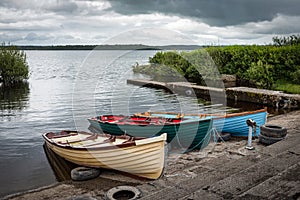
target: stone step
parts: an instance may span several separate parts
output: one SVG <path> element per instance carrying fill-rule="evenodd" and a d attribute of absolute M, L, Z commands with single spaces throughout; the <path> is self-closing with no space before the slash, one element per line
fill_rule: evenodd
<path fill-rule="evenodd" d="M 287 199 L 299 199 L 300 195 L 300 163 L 296 163 L 298 164 L 293 165 L 287 169 L 280 173 L 276 175 L 257 185 L 249 190 L 245 192 L 240 195 L 234 197 L 233 199 L 246 199 L 253 200 L 258 199 L 256 200 L 267 199 L 278 199 L 282 200 Z M 216 193 L 212 193 L 205 188 L 202 188 L 191 194 L 184 197 L 180 198 L 180 200 L 193 199 L 203 199 L 207 200 L 224 199 L 228 199 L 229 195 L 228 197 L 224 196 L 223 197 Z"/>
<path fill-rule="evenodd" d="M 284 171 L 288 168 L 298 163 L 300 158 L 300 155 L 296 154 L 286 151 L 275 157 L 272 157 L 256 164 L 230 176 L 210 185 L 208 192 L 216 194 L 225 199 L 231 199 L 242 194 L 252 188 L 275 176 Z"/>
<path fill-rule="evenodd" d="M 202 172 L 197 172 L 196 176 L 187 180 L 182 181 L 178 183 L 164 188 L 154 193 L 144 196 L 143 199 L 156 199 L 160 198 L 165 199 L 226 199 L 236 198 L 240 196 L 246 195 L 246 192 L 265 182 L 267 183 L 271 178 L 276 176 L 292 166 L 297 165 L 300 159 L 300 145 L 287 145 L 283 143 L 299 144 L 300 140 L 299 136 L 295 137 L 290 137 L 285 140 L 267 147 L 265 153 L 246 156 L 239 159 L 224 163 L 209 170 L 206 170 Z"/>
<path fill-rule="evenodd" d="M 205 170 L 201 172 L 197 172 L 197 174 L 195 177 L 185 180 L 173 185 L 164 188 L 156 192 L 152 191 L 154 193 L 146 194 L 144 193 L 142 187 L 141 189 L 143 194 L 145 194 L 142 199 L 177 199 L 182 198 L 193 193 L 201 188 L 208 189 L 212 185 L 217 182 L 243 170 L 249 167 L 254 165 L 261 160 L 268 158 L 269 156 L 264 155 L 257 157 L 257 155 L 250 155 L 252 156 L 247 156 L 237 160 L 233 160 L 229 162 L 225 163 L 208 170 Z"/>
<path fill-rule="evenodd" d="M 285 170 L 262 183 L 257 185 L 249 190 L 238 196 L 237 199 L 292 199 L 299 199 L 300 197 L 300 162 L 298 162 L 298 163 L 289 167 Z"/>
<path fill-rule="evenodd" d="M 289 134 L 290 131 L 288 129 L 288 133 L 285 139 L 280 142 L 275 143 L 271 145 L 266 148 L 262 149 L 262 153 L 265 154 L 272 156 L 275 156 L 285 151 L 293 151 L 298 154 L 300 154 L 300 149 L 298 149 L 292 148 L 299 145 L 300 143 L 300 138 L 298 134 Z M 300 135 L 300 130 L 299 133 Z"/>

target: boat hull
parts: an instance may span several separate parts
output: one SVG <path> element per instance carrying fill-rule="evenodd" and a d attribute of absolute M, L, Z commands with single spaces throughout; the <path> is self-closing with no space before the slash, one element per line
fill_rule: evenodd
<path fill-rule="evenodd" d="M 177 124 L 168 124 L 156 125 L 152 124 L 144 125 L 122 124 L 104 122 L 95 120 L 93 119 L 88 119 L 90 123 L 93 127 L 97 128 L 106 133 L 117 135 L 123 135 L 124 133 L 128 134 L 132 136 L 147 137 L 151 137 L 160 135 L 163 133 L 167 133 L 167 142 L 169 143 L 171 142 L 185 149 L 190 150 L 197 148 L 202 148 L 206 146 L 209 139 L 209 135 L 211 131 L 212 125 L 212 119 L 201 119 L 203 120 L 195 119 L 188 120 Z"/>
<path fill-rule="evenodd" d="M 259 112 L 251 114 L 236 116 L 221 118 L 214 119 L 214 126 L 217 130 L 219 132 L 227 132 L 231 134 L 233 136 L 242 137 L 246 137 L 248 136 L 249 128 L 246 122 L 247 119 L 251 119 L 255 121 L 257 126 L 263 126 L 266 122 L 267 116 L 267 112 L 265 111 L 263 112 Z M 252 132 L 252 136 L 256 136 L 260 135 L 260 128 L 258 127 L 256 129 L 256 133 Z"/>
<path fill-rule="evenodd" d="M 146 139 L 140 141 L 136 141 L 136 145 L 131 145 L 127 147 L 110 146 L 109 148 L 96 148 L 92 147 L 86 148 L 82 147 L 62 146 L 58 144 L 46 139 L 46 143 L 47 147 L 54 151 L 58 155 L 69 161 L 78 165 L 97 168 L 113 169 L 135 175 L 141 177 L 151 179 L 156 179 L 160 177 L 163 171 L 165 158 L 166 149 L 165 142 L 166 138 L 166 134 L 165 134 L 158 137 Z"/>
<path fill-rule="evenodd" d="M 260 131 L 259 126 L 261 126 L 265 124 L 267 120 L 267 108 L 266 108 L 258 110 L 238 113 L 234 113 L 222 115 L 214 114 L 206 114 L 208 115 L 203 114 L 199 115 L 195 114 L 190 114 L 184 115 L 184 118 L 198 119 L 200 118 L 209 116 L 213 118 L 213 127 L 219 132 L 225 132 L 229 133 L 233 136 L 242 137 L 247 137 L 248 135 L 249 128 L 246 123 L 246 119 L 251 119 L 255 121 L 257 126 L 256 131 L 256 136 L 260 135 Z M 161 117 L 174 118 L 178 117 L 178 113 L 164 112 L 147 112 L 148 115 L 157 117 Z M 255 136 L 255 133 L 253 131 L 252 136 Z M 144 114 L 146 113 L 142 114 L 140 115 L 146 115 Z"/>

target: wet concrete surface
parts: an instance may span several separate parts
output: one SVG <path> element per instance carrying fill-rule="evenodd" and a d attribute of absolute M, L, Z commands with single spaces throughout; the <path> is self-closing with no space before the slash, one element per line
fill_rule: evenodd
<path fill-rule="evenodd" d="M 157 180 L 153 181 L 138 179 L 112 171 L 104 170 L 98 178 L 92 180 L 79 182 L 71 181 L 67 181 L 46 187 L 19 194 L 4 197 L 7 199 L 105 199 L 105 195 L 110 188 L 122 185 L 134 186 L 142 192 L 141 199 L 300 199 L 300 111 L 296 111 L 273 117 L 268 120 L 268 124 L 274 124 L 285 127 L 289 130 L 287 136 L 284 140 L 268 146 L 259 143 L 257 139 L 253 141 L 254 150 L 246 150 L 247 139 L 234 138 L 229 141 L 216 143 L 212 142 L 204 149 L 200 151 L 194 151 L 184 154 L 180 154 L 172 153 L 168 155 L 168 160 L 164 175 Z"/>

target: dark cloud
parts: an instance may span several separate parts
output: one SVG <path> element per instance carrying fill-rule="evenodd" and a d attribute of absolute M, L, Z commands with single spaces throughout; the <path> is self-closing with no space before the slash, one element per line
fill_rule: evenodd
<path fill-rule="evenodd" d="M 0 0 L 0 41 L 9 41 L 21 44 L 46 44 L 97 43 L 108 40 L 113 36 L 137 28 L 145 29 L 151 27 L 158 29 L 167 29 L 179 32 L 202 44 L 207 44 L 220 41 L 226 44 L 235 44 L 262 43 L 269 42 L 274 35 L 283 35 L 300 33 L 300 0 L 39 0 L 27 0 L 23 1 L 17 0 Z M 118 43 L 134 41 L 130 38 L 144 41 L 149 32 L 135 31 L 130 35 L 121 39 Z M 157 41 L 165 41 L 160 36 L 165 34 L 154 32 L 151 37 Z M 176 41 L 186 41 L 176 35 Z"/>
<path fill-rule="evenodd" d="M 0 1 L 0 7 L 15 8 L 16 8 L 15 3 L 14 1 L 7 0 L 4 0 Z"/>
<path fill-rule="evenodd" d="M 7 0 L 1 0 L 0 3 L 0 7 L 7 8 L 22 10 L 23 9 L 28 9 L 46 11 L 51 11 L 57 13 L 73 13 L 78 10 L 78 6 L 75 1 L 69 0 L 46 1 L 41 1 L 39 2 L 35 1 L 31 1 Z"/>
<path fill-rule="evenodd" d="M 50 5 L 46 7 L 46 9 L 57 13 L 73 13 L 77 11 L 78 7 L 76 3 L 75 2 L 67 1 L 57 1 L 57 3 L 55 4 Z"/>
<path fill-rule="evenodd" d="M 102 11 L 105 8 L 109 6 L 109 4 L 107 1 L 89 0 L 50 0 L 52 1 L 46 0 L 39 1 L 33 0 L 28 0 L 24 1 L 16 0 L 0 0 L 0 8 L 12 9 L 19 10 L 33 10 L 37 12 L 49 12 L 58 14 L 63 16 L 82 15 L 90 15 L 92 16 L 102 14 L 101 10 Z"/>
<path fill-rule="evenodd" d="M 300 15 L 300 0 L 168 0 L 170 1 L 163 0 L 151 0 L 147 1 L 135 0 L 109 0 L 112 6 L 110 9 L 118 13 L 128 15 L 151 13 L 156 12 L 174 15 L 179 15 L 187 17 L 197 18 L 202 21 L 212 26 L 223 26 L 243 24 L 250 22 L 270 21 L 279 14 L 294 16 Z"/>

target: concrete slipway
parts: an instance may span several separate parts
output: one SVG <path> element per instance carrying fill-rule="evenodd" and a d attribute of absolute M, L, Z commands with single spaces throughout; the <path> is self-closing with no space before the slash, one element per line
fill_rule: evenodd
<path fill-rule="evenodd" d="M 5 199 L 86 199 L 105 199 L 105 194 L 110 188 L 121 185 L 129 185 L 134 186 L 141 191 L 141 199 L 233 199 L 300 199 L 300 111 L 295 111 L 283 115 L 279 115 L 269 119 L 268 123 L 283 126 L 288 129 L 288 134 L 285 139 L 270 146 L 265 146 L 261 144 L 256 140 L 252 143 L 256 150 L 245 150 L 246 140 L 238 139 L 233 139 L 227 142 L 212 143 L 202 151 L 195 151 L 185 154 L 172 154 L 168 156 L 168 162 L 165 173 L 160 179 L 154 181 L 140 180 L 126 176 L 116 172 L 108 171 L 103 171 L 99 178 L 82 182 L 67 181 L 23 193 L 18 194 L 5 197 Z"/>

